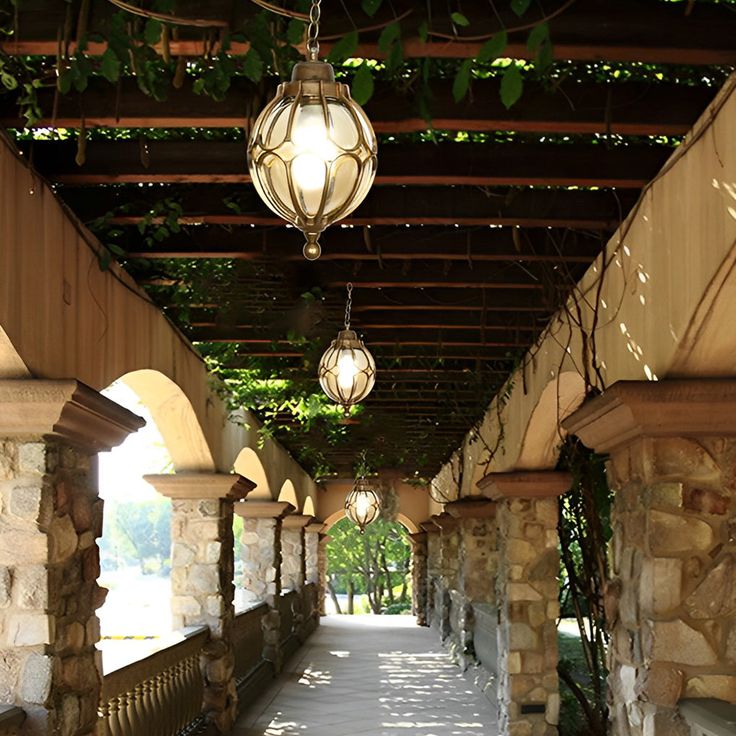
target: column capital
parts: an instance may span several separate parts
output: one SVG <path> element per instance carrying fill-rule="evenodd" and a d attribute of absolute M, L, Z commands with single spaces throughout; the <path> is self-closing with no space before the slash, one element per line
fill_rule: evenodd
<path fill-rule="evenodd" d="M 306 528 L 311 523 L 314 518 L 313 516 L 291 513 L 284 518 L 282 529 L 299 529 Z"/>
<path fill-rule="evenodd" d="M 478 496 L 459 499 L 445 505 L 445 511 L 456 519 L 481 518 L 496 518 L 497 503 L 483 496 Z"/>
<path fill-rule="evenodd" d="M 614 384 L 602 394 L 591 399 L 563 421 L 563 427 L 571 434 L 577 435 L 584 444 L 597 452 L 606 453 L 644 437 L 655 438 L 690 436 L 720 436 L 736 434 L 736 379 L 705 379 L 699 378 L 658 381 L 621 381 Z"/>
<path fill-rule="evenodd" d="M 234 510 L 236 514 L 244 518 L 264 518 L 281 519 L 295 510 L 294 506 L 288 502 L 268 501 L 260 501 L 252 500 L 235 504 Z"/>
<path fill-rule="evenodd" d="M 236 474 L 212 473 L 178 473 L 174 474 L 146 475 L 143 479 L 155 487 L 158 493 L 173 500 L 224 499 L 236 501 L 240 501 L 246 497 L 249 492 L 255 488 L 256 484 L 244 477 Z"/>
<path fill-rule="evenodd" d="M 325 523 L 315 518 L 313 518 L 309 524 L 305 528 L 305 533 L 313 533 L 320 534 L 324 531 L 326 527 Z"/>
<path fill-rule="evenodd" d="M 86 385 L 76 380 L 17 379 L 13 380 L 0 380 L 0 437 L 35 438 L 51 435 L 57 436 L 94 452 L 107 451 L 118 445 L 131 433 L 146 425 L 144 420 Z"/>
<path fill-rule="evenodd" d="M 568 472 L 552 471 L 520 471 L 504 473 L 491 473 L 483 477 L 477 484 L 484 496 L 495 501 L 517 498 L 525 499 L 558 497 L 568 491 L 572 484 L 572 477 Z"/>
<path fill-rule="evenodd" d="M 428 520 L 420 523 L 419 528 L 428 535 L 437 534 L 441 531 L 434 523 L 431 518 Z"/>
<path fill-rule="evenodd" d="M 441 531 L 453 531 L 457 526 L 458 521 L 446 511 L 440 514 L 432 516 L 429 520 Z"/>
<path fill-rule="evenodd" d="M 419 547 L 423 547 L 427 542 L 427 532 L 423 530 L 415 533 L 408 533 L 408 538 L 413 548 Z"/>

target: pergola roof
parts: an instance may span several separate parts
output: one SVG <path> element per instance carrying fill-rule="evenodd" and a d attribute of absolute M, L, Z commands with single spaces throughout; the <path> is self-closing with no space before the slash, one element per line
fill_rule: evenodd
<path fill-rule="evenodd" d="M 194 341 L 234 346 L 224 365 L 234 368 L 262 367 L 282 376 L 314 377 L 315 345 L 325 346 L 341 323 L 346 283 L 355 284 L 353 323 L 376 356 L 379 377 L 359 424 L 349 427 L 349 440 L 326 451 L 337 469 L 347 469 L 363 445 L 382 453 L 403 443 L 402 469 L 430 475 L 457 445 L 626 214 L 637 197 L 717 91 L 710 70 L 686 75 L 688 83 L 635 66 L 635 80 L 573 75 L 552 85 L 529 81 L 519 102 L 507 110 L 499 99 L 499 78 L 475 79 L 470 96 L 456 104 L 450 76 L 431 81 L 433 128 L 453 132 L 433 142 L 411 92 L 380 78 L 366 111 L 381 137 L 377 183 L 362 206 L 343 224 L 324 233 L 322 259 L 310 264 L 301 258 L 301 234 L 285 227 L 259 200 L 248 179 L 242 130 L 191 131 L 247 127 L 276 86 L 275 78 L 255 84 L 237 77 L 221 103 L 194 93 L 189 82 L 160 102 L 142 94 L 132 78 L 113 85 L 93 78 L 86 92 L 60 96 L 41 90 L 42 124 L 65 128 L 142 128 L 117 137 L 96 136 L 87 142 L 83 166 L 75 162 L 78 151 L 75 141 L 21 141 L 19 145 L 75 213 L 86 223 L 100 218 L 122 230 L 117 245 L 127 254 L 132 271 Z M 723 4 L 579 0 L 560 4 L 549 22 L 556 58 L 593 63 L 600 61 L 703 65 L 736 63 L 736 13 Z M 393 2 L 397 15 L 413 30 L 432 9 L 432 27 L 437 34 L 424 43 L 408 31 L 403 45 L 406 58 L 458 59 L 477 55 L 481 37 L 499 29 L 486 0 L 465 0 L 461 9 L 473 21 L 471 38 L 451 26 L 446 2 Z M 59 23 L 64 23 L 64 4 L 38 0 L 19 9 L 16 37 L 3 48 L 19 54 L 56 54 Z M 227 284 L 213 279 L 210 296 L 194 304 L 168 303 L 168 258 L 199 263 L 235 258 L 234 275 Z M 179 232 L 167 231 L 146 246 L 137 226 L 163 216 L 156 204 L 166 199 L 181 207 Z M 354 20 L 362 31 L 357 54 L 381 59 L 376 40 L 390 10 L 387 4 L 373 20 L 355 8 Z M 235 18 L 218 3 L 179 2 L 179 12 L 229 19 L 236 27 L 254 12 L 248 3 L 235 4 Z M 324 16 L 323 35 L 338 37 L 352 27 L 337 6 Z M 201 36 L 184 29 L 171 45 L 172 54 L 198 54 Z M 0 118 L 5 127 L 21 126 L 13 97 L 0 97 Z M 522 32 L 511 34 L 507 53 L 527 58 Z M 107 3 L 94 2 L 91 30 L 115 9 Z M 316 302 L 304 313 L 303 294 L 316 294 Z M 277 420 L 287 429 L 297 421 L 285 412 Z M 319 429 L 299 442 L 321 442 Z M 521 25 L 515 15 L 502 16 L 507 26 Z"/>

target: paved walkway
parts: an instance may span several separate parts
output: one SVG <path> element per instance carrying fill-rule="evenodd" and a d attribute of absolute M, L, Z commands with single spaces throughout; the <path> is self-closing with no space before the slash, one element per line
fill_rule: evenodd
<path fill-rule="evenodd" d="M 438 644 L 436 632 L 417 627 L 412 616 L 328 616 L 306 644 L 287 665 L 286 671 L 273 687 L 247 710 L 236 726 L 233 736 L 496 736 L 495 715 L 489 702 L 467 681 Z"/>

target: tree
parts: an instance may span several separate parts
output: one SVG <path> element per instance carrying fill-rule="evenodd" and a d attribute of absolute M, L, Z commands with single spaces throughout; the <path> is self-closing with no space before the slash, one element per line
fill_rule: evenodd
<path fill-rule="evenodd" d="M 330 542 L 327 547 L 330 592 L 336 602 L 336 592 L 346 592 L 348 596 L 348 614 L 354 611 L 354 594 L 366 594 L 371 611 L 375 614 L 380 614 L 384 606 L 397 603 L 394 588 L 401 586 L 398 603 L 408 601 L 408 577 L 410 562 L 410 550 L 403 527 L 397 523 L 380 519 L 367 527 L 364 535 L 347 519 L 343 519 L 334 525 L 330 531 Z"/>

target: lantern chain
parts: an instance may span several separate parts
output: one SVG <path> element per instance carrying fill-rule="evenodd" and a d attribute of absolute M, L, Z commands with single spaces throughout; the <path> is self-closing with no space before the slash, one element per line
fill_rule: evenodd
<path fill-rule="evenodd" d="M 307 36 L 307 42 L 306 46 L 308 54 L 309 61 L 317 61 L 319 54 L 319 45 L 318 38 L 321 13 L 321 0 L 312 0 L 309 16 L 309 24 Z"/>
<path fill-rule="evenodd" d="M 345 325 L 345 329 L 350 329 L 351 316 L 352 300 L 352 295 L 353 287 L 352 283 L 347 283 L 347 300 L 346 304 L 344 321 Z"/>

